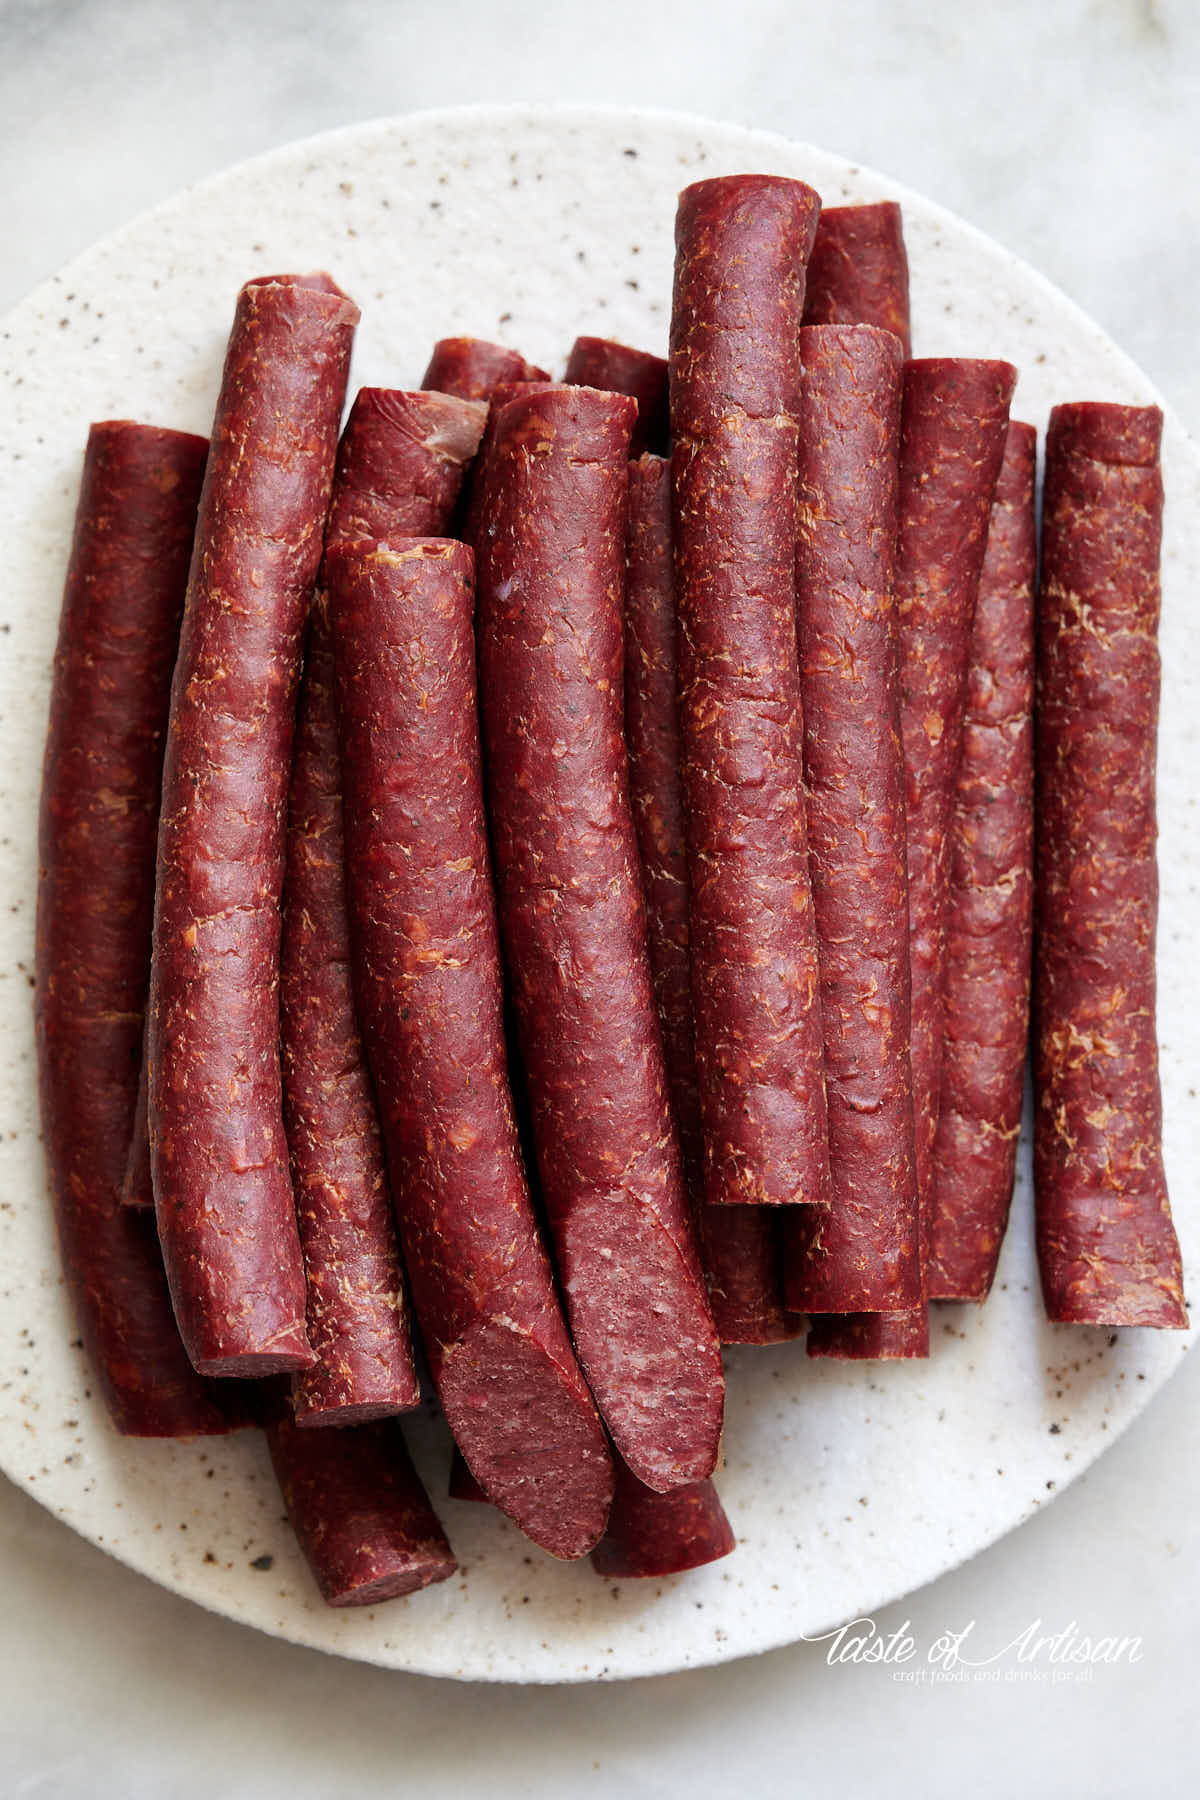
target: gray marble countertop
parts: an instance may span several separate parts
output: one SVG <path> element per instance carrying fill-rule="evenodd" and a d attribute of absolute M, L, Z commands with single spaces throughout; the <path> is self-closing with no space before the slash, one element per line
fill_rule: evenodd
<path fill-rule="evenodd" d="M 163 0 L 0 0 L 0 305 L 7 305 L 95 238 L 187 182 L 293 137 L 372 116 L 458 102 L 555 99 L 669 106 L 778 130 L 875 165 L 945 203 L 1040 268 L 1094 315 L 1151 375 L 1194 433 L 1200 431 L 1200 361 L 1195 352 L 1200 266 L 1200 11 L 1191 0 L 1019 0 L 978 12 L 952 0 L 765 0 L 536 5 L 524 0 L 267 0 L 186 6 Z M 268 1640 L 171 1597 L 87 1546 L 0 1480 L 0 1790 L 5 1796 L 270 1800 L 351 1794 L 678 1796 L 719 1791 L 782 1800 L 835 1787 L 839 1795 L 1112 1796 L 1195 1793 L 1193 1603 L 1200 1595 L 1194 1496 L 1200 1486 L 1200 1366 L 1194 1356 L 1122 1440 L 1051 1508 L 978 1559 L 878 1616 L 885 1634 L 906 1623 L 923 1646 L 975 1619 L 977 1642 L 998 1650 L 1030 1626 L 1141 1637 L 1140 1660 L 1060 1680 L 1001 1657 L 998 1679 L 910 1683 L 877 1666 L 828 1665 L 828 1647 L 803 1645 L 717 1669 L 600 1689 L 469 1688 L 347 1664 Z"/>

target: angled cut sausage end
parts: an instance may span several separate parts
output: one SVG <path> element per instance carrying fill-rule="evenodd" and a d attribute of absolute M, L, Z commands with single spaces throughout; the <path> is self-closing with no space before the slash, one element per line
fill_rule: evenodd
<path fill-rule="evenodd" d="M 659 1493 L 708 1477 L 717 1465 L 723 1417 L 724 1387 L 719 1345 L 696 1266 L 687 1260 L 648 1206 L 621 1218 L 619 1255 L 614 1254 L 610 1203 L 602 1196 L 579 1202 L 557 1235 L 557 1255 L 575 1332 L 588 1380 L 601 1398 L 605 1420 L 624 1459 L 646 1485 Z"/>
<path fill-rule="evenodd" d="M 539 1546 L 558 1558 L 575 1559 L 587 1553 L 602 1534 L 612 1498 L 613 1471 L 598 1418 L 585 1389 L 573 1371 L 562 1369 L 532 1336 L 492 1317 L 471 1328 L 439 1359 L 438 1392 L 452 1431 L 467 1466 L 484 1497 L 494 1502 Z"/>

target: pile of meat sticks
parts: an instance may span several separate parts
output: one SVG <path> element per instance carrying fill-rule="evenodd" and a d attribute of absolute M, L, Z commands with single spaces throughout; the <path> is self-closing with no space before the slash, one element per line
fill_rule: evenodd
<path fill-rule="evenodd" d="M 1086 403 L 1055 408 L 1047 441 L 1040 593 L 1034 519 L 1035 431 L 1007 417 L 1017 372 L 1006 362 L 908 358 L 908 274 L 897 206 L 828 210 L 804 183 L 749 174 L 698 183 L 680 196 L 670 359 L 580 338 L 561 382 L 476 339 L 439 343 L 420 392 L 362 389 L 340 430 L 357 309 L 327 275 L 263 277 L 240 293 L 211 441 L 119 420 L 91 428 L 59 640 L 43 793 L 37 995 L 45 1131 L 64 1265 L 117 1430 L 167 1438 L 264 1424 L 291 1519 L 328 1602 L 366 1605 L 446 1578 L 456 1565 L 392 1417 L 419 1404 L 409 1309 L 459 1454 L 450 1491 L 494 1502 L 539 1546 L 614 1575 L 663 1575 L 726 1555 L 734 1541 L 712 1485 L 724 1410 L 720 1346 L 797 1337 L 819 1357 L 926 1356 L 929 1301 L 987 1297 L 1012 1194 L 1034 968 L 1038 1258 L 1051 1319 L 1105 1325 L 1184 1326 L 1179 1257 L 1163 1181 L 1154 1009 L 1154 812 L 1161 419 L 1155 410 Z"/>

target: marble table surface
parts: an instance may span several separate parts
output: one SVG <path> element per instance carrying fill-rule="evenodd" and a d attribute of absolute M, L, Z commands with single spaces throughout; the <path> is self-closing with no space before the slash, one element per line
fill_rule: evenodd
<path fill-rule="evenodd" d="M 1194 1495 L 1200 1485 L 1200 1366 L 1194 1357 L 1089 1474 L 1023 1529 L 875 1620 L 885 1637 L 904 1625 L 922 1650 L 975 1620 L 975 1643 L 1000 1652 L 1029 1629 L 1139 1638 L 1134 1659 L 1080 1673 L 1003 1652 L 986 1679 L 899 1680 L 894 1669 L 837 1658 L 832 1645 L 803 1645 L 711 1670 L 597 1689 L 466 1687 L 351 1665 L 268 1640 L 171 1597 L 84 1544 L 0 1478 L 0 1796 L 251 1800 L 383 1794 L 669 1796 L 720 1791 L 784 1800 L 835 1787 L 840 1795 L 1026 1795 L 1095 1800 L 1153 1791 L 1164 1800 L 1195 1793 L 1193 1616 L 1200 1583 Z M 1149 372 L 1195 434 L 1200 428 L 1195 294 L 1200 290 L 1200 12 L 1191 0 L 1017 0 L 979 12 L 954 0 L 607 1 L 457 0 L 261 0 L 253 11 L 229 0 L 198 7 L 157 0 L 0 0 L 0 309 L 95 238 L 178 187 L 273 144 L 357 119 L 453 102 L 556 99 L 670 106 L 778 130 L 881 167 L 953 208 L 1039 267 L 1092 313 Z"/>

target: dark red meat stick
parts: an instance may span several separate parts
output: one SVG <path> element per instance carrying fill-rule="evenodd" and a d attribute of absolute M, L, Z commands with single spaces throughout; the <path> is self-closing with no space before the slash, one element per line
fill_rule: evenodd
<path fill-rule="evenodd" d="M 559 384 L 547 381 L 500 382 L 493 390 L 486 425 L 453 533 L 465 541 L 474 543 L 477 532 L 483 473 L 488 461 L 500 415 L 509 401 L 525 394 L 556 388 Z"/>
<path fill-rule="evenodd" d="M 682 1573 L 723 1558 L 736 1548 L 736 1541 L 713 1482 L 706 1480 L 659 1494 L 638 1481 L 618 1458 L 613 1503 L 605 1533 L 590 1554 L 596 1574 L 610 1578 L 650 1578 Z M 457 1448 L 453 1452 L 447 1496 L 462 1503 L 487 1501 Z"/>
<path fill-rule="evenodd" d="M 573 1354 L 536 1226 L 516 1133 L 505 1060 L 499 944 L 484 817 L 476 695 L 471 550 L 450 541 L 398 539 L 391 545 L 357 542 L 331 545 L 325 563 L 337 668 L 349 891 L 358 1009 L 379 1101 L 404 1257 L 430 1366 L 448 1422 L 482 1488 L 527 1534 L 553 1554 L 570 1558 L 587 1552 L 603 1528 L 611 1496 L 612 1470 L 599 1420 Z"/>
<path fill-rule="evenodd" d="M 778 1226 L 775 1214 L 764 1209 L 705 1205 L 703 1197 L 703 1146 L 694 1054 L 688 932 L 688 887 L 677 702 L 678 650 L 672 561 L 670 467 L 664 459 L 647 455 L 630 464 L 627 587 L 625 617 L 625 729 L 632 810 L 637 835 L 647 916 L 648 947 L 670 1093 L 713 1318 L 722 1342 L 776 1342 L 796 1335 L 797 1325 L 785 1314 L 780 1283 Z"/>
<path fill-rule="evenodd" d="M 901 719 L 906 774 L 909 935 L 912 992 L 911 1061 L 923 1282 L 931 1233 L 932 1156 L 941 1086 L 944 955 L 950 836 L 962 742 L 972 626 L 993 493 L 1003 456 L 1015 370 L 1008 362 L 964 359 L 926 359 L 905 366 L 901 429 L 898 528 L 894 588 L 900 631 Z M 905 1312 L 832 1316 L 814 1320 L 808 1342 L 809 1354 L 870 1358 L 922 1357 L 928 1354 L 928 1312 L 923 1303 Z"/>
<path fill-rule="evenodd" d="M 354 1010 L 345 879 L 341 789 L 331 647 L 323 628 L 310 633 L 299 712 L 289 805 L 288 847 L 280 969 L 280 1031 L 285 1122 L 307 1285 L 307 1334 L 318 1361 L 292 1378 L 297 1425 L 343 1425 L 410 1409 L 419 1404 L 420 1386 L 412 1356 L 407 1304 L 374 1096 Z"/>
<path fill-rule="evenodd" d="M 817 956 L 802 796 L 802 724 L 794 613 L 797 422 L 801 373 L 798 344 L 807 261 L 819 208 L 817 194 L 800 182 L 746 174 L 701 182 L 683 190 L 678 206 L 670 361 L 675 563 L 680 627 L 680 719 L 688 839 L 689 909 L 695 1049 L 706 1151 L 706 1192 L 710 1203 L 829 1202 L 830 1188 Z"/>
<path fill-rule="evenodd" d="M 464 336 L 442 339 L 437 342 L 421 383 L 423 390 L 434 390 L 463 399 L 478 401 L 490 399 L 496 387 L 503 383 L 549 380 L 548 372 L 528 363 L 517 351 L 476 338 Z"/>
<path fill-rule="evenodd" d="M 415 534 L 436 533 L 447 528 L 463 483 L 466 468 L 477 451 L 486 417 L 486 406 L 432 393 L 360 388 L 340 443 L 326 538 L 384 535 L 390 531 Z M 143 1067 L 134 1132 L 123 1190 L 125 1204 L 153 1206 L 147 1112 L 146 1071 Z M 302 718 L 306 702 L 302 685 L 300 708 Z"/>
<path fill-rule="evenodd" d="M 122 420 L 93 425 L 89 435 L 56 653 L 40 813 L 35 1005 L 42 1119 L 50 1182 L 67 1282 L 86 1347 L 114 1424 L 127 1436 L 170 1437 L 226 1431 L 238 1420 L 215 1386 L 193 1372 L 176 1329 L 152 1219 L 120 1205 L 120 1188 L 133 1125 L 149 968 L 159 790 L 171 681 L 207 443 L 202 438 Z"/>
<path fill-rule="evenodd" d="M 325 538 L 385 536 L 391 531 L 417 536 L 444 530 L 452 517 L 466 467 L 477 450 L 489 410 L 474 402 L 426 392 L 403 392 L 385 387 L 360 387 L 340 443 Z M 149 1137 L 146 1116 L 146 1073 L 142 1073 L 139 1104 L 124 1187 L 124 1200 L 128 1206 L 154 1206 L 149 1165 Z"/>
<path fill-rule="evenodd" d="M 400 1426 L 393 1421 L 362 1424 L 334 1433 L 304 1431 L 283 1415 L 266 1428 L 270 1454 L 291 1524 L 325 1603 L 337 1608 L 368 1606 L 407 1595 L 454 1575 L 458 1564 L 409 1457 Z"/>
<path fill-rule="evenodd" d="M 288 854 L 281 953 L 280 1020 L 285 1121 L 307 1279 L 307 1329 L 318 1363 L 293 1379 L 297 1424 L 341 1424 L 413 1408 L 421 1395 L 411 1353 L 406 1300 L 375 1099 L 355 1013 L 344 863 L 344 838 L 332 650 L 320 608 L 312 619 L 300 699 L 289 808 Z M 362 389 L 355 400 L 339 449 L 325 543 L 364 534 L 437 532 L 446 528 L 486 416 L 485 407 L 439 394 Z"/>
<path fill-rule="evenodd" d="M 437 392 L 411 392 L 365 387 L 357 394 L 339 447 L 333 493 L 326 530 L 326 542 L 388 535 L 438 535 L 453 514 L 468 466 L 478 450 L 487 416 L 486 405 Z"/>
<path fill-rule="evenodd" d="M 315 1360 L 305 1333 L 305 1283 L 282 1117 L 277 990 L 287 802 L 302 634 L 319 562 L 357 308 L 338 292 L 316 286 L 250 283 L 239 296 L 218 405 L 199 518 L 172 701 L 163 787 L 150 1011 L 150 1121 L 157 1218 L 176 1314 L 190 1357 L 201 1372 L 245 1376 L 296 1371 Z"/>
<path fill-rule="evenodd" d="M 796 562 L 797 620 L 804 725 L 807 826 L 820 962 L 832 1191 L 831 1207 L 791 1212 L 784 1220 L 787 1304 L 804 1312 L 891 1312 L 918 1305 L 923 1297 L 909 1043 L 910 1005 L 904 766 L 901 736 L 897 622 L 893 597 L 901 396 L 901 346 L 894 334 L 864 325 L 822 325 L 802 329 L 799 348 L 804 366 L 799 439 L 799 505 Z"/>
<path fill-rule="evenodd" d="M 628 395 L 638 402 L 638 413 L 631 440 L 631 456 L 635 458 L 646 452 L 666 454 L 670 435 L 667 359 L 606 339 L 579 335 L 570 351 L 564 379 L 568 383 Z"/>
<path fill-rule="evenodd" d="M 911 355 L 909 273 L 900 205 L 893 201 L 822 209 L 807 273 L 804 324 L 870 324 L 894 334 L 901 342 L 905 358 Z"/>
<path fill-rule="evenodd" d="M 720 1355 L 693 1241 L 655 1011 L 622 726 L 623 624 L 628 439 L 635 409 L 629 398 L 566 386 L 525 393 L 504 406 L 483 473 L 477 526 L 479 663 L 487 777 L 501 923 L 530 1098 L 542 1192 L 576 1348 L 618 1450 L 640 1478 L 660 1491 L 707 1476 L 716 1462 L 724 1403 Z"/>
<path fill-rule="evenodd" d="M 1160 410 L 1081 402 L 1053 409 L 1048 430 L 1037 629 L 1036 757 L 1037 771 L 1034 1004 L 1034 1170 L 1039 1267 L 1047 1315 L 1058 1323 L 1186 1328 L 1179 1247 L 1171 1218 L 1163 1169 L 1155 1007 L 1156 859 L 1155 770 L 1160 671 L 1157 643 L 1163 491 L 1159 461 L 1162 420 Z"/>
<path fill-rule="evenodd" d="M 1012 1198 L 1028 1040 L 1033 898 L 1033 774 L 1034 599 L 1037 565 L 1035 513 L 1036 430 L 1012 421 L 994 494 L 972 633 L 964 735 L 952 829 L 945 957 L 945 1018 L 939 1116 L 933 1159 L 928 1292 L 932 1299 L 983 1301 L 991 1288 Z"/>
<path fill-rule="evenodd" d="M 618 1461 L 613 1505 L 605 1534 L 592 1552 L 591 1561 L 596 1574 L 609 1579 L 652 1578 L 684 1573 L 732 1554 L 737 1543 L 714 1484 L 708 1479 L 662 1494 L 649 1489 Z"/>

